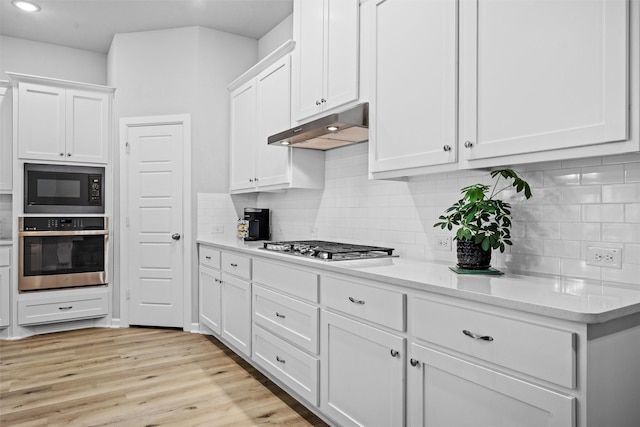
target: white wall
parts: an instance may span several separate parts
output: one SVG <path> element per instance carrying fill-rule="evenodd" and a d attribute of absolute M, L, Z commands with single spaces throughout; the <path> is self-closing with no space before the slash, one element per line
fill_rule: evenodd
<path fill-rule="evenodd" d="M 260 60 L 264 58 L 278 47 L 287 41 L 293 38 L 293 14 L 291 14 L 258 41 L 258 52 Z"/>
<path fill-rule="evenodd" d="M 107 81 L 107 55 L 94 52 L 4 36 L 0 36 L 0 79 L 7 79 L 7 71 L 95 84 L 105 85 Z"/>
<path fill-rule="evenodd" d="M 120 34 L 114 37 L 108 56 L 108 84 L 117 88 L 114 107 L 117 128 L 120 117 L 130 117 L 187 114 L 191 114 L 191 153 L 191 167 L 184 172 L 191 174 L 192 192 L 191 220 L 195 227 L 197 217 L 196 192 L 226 192 L 228 188 L 229 162 L 229 94 L 225 86 L 257 62 L 257 40 L 230 34 L 202 27 L 188 27 L 167 30 Z M 119 277 L 116 271 L 114 291 L 114 317 L 119 317 Z M 197 322 L 197 286 L 193 288 L 192 312 Z M 119 187 L 120 172 L 116 154 L 114 168 L 116 179 L 115 188 Z M 191 266 L 193 277 L 197 277 L 197 262 Z M 185 250 L 190 250 L 195 258 L 195 244 Z M 117 213 L 120 206 L 114 206 Z M 120 225 L 114 224 L 115 230 Z"/>

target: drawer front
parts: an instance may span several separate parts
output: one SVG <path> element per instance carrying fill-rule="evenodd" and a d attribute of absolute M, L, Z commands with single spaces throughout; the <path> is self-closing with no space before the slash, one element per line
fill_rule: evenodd
<path fill-rule="evenodd" d="M 220 251 L 206 246 L 200 245 L 199 248 L 199 261 L 200 265 L 203 265 L 212 268 L 216 269 L 220 269 Z"/>
<path fill-rule="evenodd" d="M 251 258 L 240 255 L 234 253 L 222 252 L 221 257 L 221 265 L 222 271 L 224 271 L 242 278 L 249 279 L 251 278 Z"/>
<path fill-rule="evenodd" d="M 576 374 L 575 333 L 534 324 L 424 299 L 414 298 L 410 307 L 410 322 L 413 336 L 520 372 L 569 388 L 574 388 Z"/>
<path fill-rule="evenodd" d="M 10 266 L 10 261 L 11 247 L 9 246 L 0 246 L 0 266 Z"/>
<path fill-rule="evenodd" d="M 318 390 L 319 362 L 317 358 L 311 356 L 256 325 L 253 332 L 253 360 L 260 365 L 306 400 L 316 406 L 318 405 Z"/>
<path fill-rule="evenodd" d="M 367 285 L 327 276 L 321 276 L 321 302 L 330 308 L 401 331 L 405 331 L 405 307 L 406 295 L 399 292 L 371 287 Z"/>
<path fill-rule="evenodd" d="M 314 354 L 318 354 L 318 340 L 319 308 L 298 300 L 256 285 L 253 294 L 253 318 L 255 323 Z"/>
<path fill-rule="evenodd" d="M 288 294 L 314 302 L 318 303 L 318 275 L 311 272 L 260 260 L 255 260 L 253 267 L 253 277 L 255 282 L 265 285 Z"/>
<path fill-rule="evenodd" d="M 64 299 L 18 300 L 18 319 L 20 325 L 40 324 L 47 323 L 88 318 L 101 317 L 107 315 L 108 311 L 108 292 L 85 296 L 71 297 Z"/>

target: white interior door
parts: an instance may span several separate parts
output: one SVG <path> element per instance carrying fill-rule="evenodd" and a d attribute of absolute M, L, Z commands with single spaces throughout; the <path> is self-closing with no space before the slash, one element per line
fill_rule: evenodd
<path fill-rule="evenodd" d="M 183 327 L 184 290 L 183 275 L 183 187 L 183 124 L 160 124 L 128 127 L 127 136 L 128 166 L 123 187 L 127 189 L 128 214 L 125 220 L 128 232 L 123 240 L 127 246 L 128 280 L 128 324 L 170 327 Z"/>

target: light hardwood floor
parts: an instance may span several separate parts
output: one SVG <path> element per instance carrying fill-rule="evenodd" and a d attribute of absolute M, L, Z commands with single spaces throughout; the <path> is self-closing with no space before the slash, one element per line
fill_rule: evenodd
<path fill-rule="evenodd" d="M 322 421 L 214 338 L 175 330 L 131 327 L 120 329 L 94 328 L 35 336 L 15 341 L 0 341 L 0 426 L 250 426 L 257 425 L 324 426 Z"/>

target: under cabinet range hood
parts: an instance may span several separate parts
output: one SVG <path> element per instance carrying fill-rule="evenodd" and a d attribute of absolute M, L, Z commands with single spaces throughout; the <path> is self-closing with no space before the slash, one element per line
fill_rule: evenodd
<path fill-rule="evenodd" d="M 268 144 L 273 145 L 320 150 L 327 150 L 361 142 L 368 141 L 368 103 L 363 103 L 345 111 L 326 116 L 277 134 L 268 137 Z"/>

